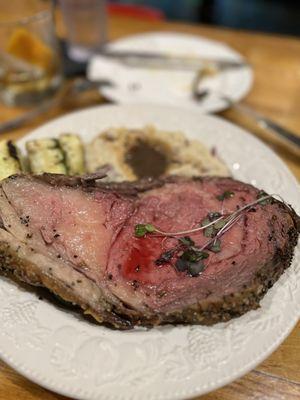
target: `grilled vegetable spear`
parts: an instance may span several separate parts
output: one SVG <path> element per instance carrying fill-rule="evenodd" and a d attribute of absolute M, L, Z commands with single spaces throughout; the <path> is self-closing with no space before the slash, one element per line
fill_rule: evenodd
<path fill-rule="evenodd" d="M 84 158 L 84 151 L 82 143 L 78 135 L 72 134 L 61 134 L 58 139 L 40 139 L 27 142 L 26 147 L 28 154 L 29 163 L 31 172 L 39 174 L 45 172 L 73 175 L 79 175 L 85 173 Z"/>
<path fill-rule="evenodd" d="M 37 140 L 33 140 L 26 143 L 26 147 L 28 154 L 28 158 L 31 172 L 38 174 L 45 172 L 54 173 L 66 174 L 67 170 L 64 161 L 64 156 L 57 139 L 39 139 Z"/>
<path fill-rule="evenodd" d="M 79 136 L 74 134 L 61 134 L 58 139 L 59 143 L 64 155 L 65 164 L 66 166 L 68 175 L 80 175 L 85 172 L 84 157 L 84 152 L 83 145 Z"/>
<path fill-rule="evenodd" d="M 12 141 L 2 140 L 0 142 L 0 180 L 1 180 L 11 175 L 21 172 L 22 168 L 18 149 Z"/>

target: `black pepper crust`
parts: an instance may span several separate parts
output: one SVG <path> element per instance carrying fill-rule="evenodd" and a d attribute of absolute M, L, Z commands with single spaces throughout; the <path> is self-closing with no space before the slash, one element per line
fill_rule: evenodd
<path fill-rule="evenodd" d="M 6 243 L 0 243 L 0 269 L 2 274 L 12 276 L 18 281 L 23 281 L 36 286 L 43 286 L 64 300 L 78 305 L 83 309 L 85 314 L 89 314 L 100 323 L 104 322 L 118 329 L 129 329 L 135 326 L 142 326 L 151 327 L 162 324 L 192 324 L 211 325 L 220 322 L 224 322 L 242 315 L 248 311 L 259 308 L 259 302 L 279 278 L 286 268 L 290 266 L 293 257 L 294 249 L 297 243 L 299 228 L 297 224 L 300 218 L 294 219 L 294 226 L 289 229 L 286 244 L 283 250 L 278 249 L 273 259 L 261 268 L 253 283 L 239 292 L 218 298 L 207 297 L 206 299 L 182 309 L 175 310 L 170 313 L 154 313 L 150 310 L 142 314 L 124 304 L 113 305 L 104 313 L 90 307 L 75 297 L 71 286 L 61 285 L 50 275 L 44 275 L 37 266 L 25 260 L 19 259 L 17 252 L 13 253 Z M 79 281 L 87 279 L 84 275 Z"/>
<path fill-rule="evenodd" d="M 262 267 L 252 283 L 247 287 L 238 292 L 224 296 L 220 298 L 213 298 L 209 296 L 206 299 L 194 304 L 190 305 L 184 309 L 180 308 L 170 313 L 154 314 L 148 313 L 138 317 L 136 320 L 133 316 L 133 325 L 138 325 L 150 327 L 163 324 L 190 324 L 211 325 L 221 322 L 225 322 L 233 318 L 239 317 L 249 311 L 260 307 L 259 303 L 267 292 L 275 283 L 283 273 L 291 264 L 294 252 L 294 248 L 297 244 L 299 232 L 299 217 L 294 213 L 294 226 L 289 229 L 288 234 L 288 239 L 283 250 L 277 249 L 275 256 L 270 262 Z"/>
<path fill-rule="evenodd" d="M 111 326 L 119 329 L 126 330 L 133 327 L 130 320 L 124 316 L 119 315 L 114 312 L 115 305 L 107 303 L 100 298 L 99 301 L 99 307 L 93 307 L 86 301 L 84 301 L 75 295 L 72 286 L 79 285 L 89 278 L 83 275 L 71 284 L 57 280 L 53 275 L 51 266 L 49 267 L 47 273 L 45 273 L 35 264 L 30 261 L 20 258 L 17 251 L 15 251 L 10 247 L 8 243 L 0 241 L 0 273 L 17 282 L 24 282 L 34 286 L 43 287 L 47 289 L 57 297 L 64 301 L 80 307 L 84 312 L 84 314 L 91 315 L 98 323 L 106 323 Z"/>
<path fill-rule="evenodd" d="M 20 258 L 17 253 L 12 251 L 6 242 L 0 242 L 0 269 L 2 273 L 11 276 L 20 281 L 24 281 L 33 285 L 46 287 L 56 295 L 69 302 L 77 304 L 88 314 L 92 315 L 100 323 L 104 322 L 119 329 L 128 329 L 138 325 L 152 327 L 157 325 L 170 323 L 177 324 L 195 324 L 210 325 L 220 322 L 224 322 L 242 315 L 248 311 L 259 307 L 259 302 L 279 278 L 286 268 L 290 266 L 300 230 L 300 219 L 292 209 L 277 201 L 282 210 L 290 216 L 291 224 L 286 236 L 285 245 L 283 249 L 278 248 L 272 260 L 261 267 L 253 282 L 239 291 L 219 298 L 209 295 L 206 299 L 171 312 L 159 313 L 149 309 L 142 314 L 123 302 L 108 305 L 107 310 L 103 312 L 96 308 L 92 308 L 86 303 L 81 301 L 75 296 L 71 285 L 67 286 L 59 283 L 49 274 L 45 274 L 40 270 L 39 266 Z M 78 177 L 67 177 L 63 175 L 44 174 L 30 179 L 37 179 L 57 186 L 82 187 L 85 191 L 96 186 L 102 190 L 115 191 L 126 196 L 135 196 L 139 193 L 160 187 L 167 183 L 178 182 L 183 178 L 171 177 L 159 180 L 134 183 L 108 184 L 90 180 L 84 181 Z M 83 276 L 74 283 L 78 284 L 88 278 Z M 204 180 L 208 178 L 195 178 L 195 180 Z M 134 290 L 137 283 L 132 283 Z M 7 179 L 15 179 L 14 175 Z M 275 233 L 271 226 L 270 232 Z M 166 294 L 161 293 L 161 298 Z M 217 178 L 226 180 L 229 178 Z"/>

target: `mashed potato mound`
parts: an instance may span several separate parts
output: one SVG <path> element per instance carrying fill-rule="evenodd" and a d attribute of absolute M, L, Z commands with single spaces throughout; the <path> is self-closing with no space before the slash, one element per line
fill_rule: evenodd
<path fill-rule="evenodd" d="M 230 174 L 226 165 L 220 160 L 198 140 L 188 140 L 183 133 L 177 132 L 167 132 L 155 129 L 153 126 L 147 126 L 141 129 L 111 128 L 103 132 L 94 139 L 91 143 L 87 145 L 86 154 L 86 161 L 88 172 L 94 172 L 106 165 L 111 165 L 111 172 L 109 175 L 109 180 L 120 181 L 127 180 L 132 181 L 141 177 L 130 164 L 129 160 L 130 149 L 133 149 L 139 143 L 143 142 L 162 153 L 166 159 L 166 163 L 163 175 L 197 176 L 204 175 L 229 176 Z M 144 158 L 145 165 L 151 161 Z"/>

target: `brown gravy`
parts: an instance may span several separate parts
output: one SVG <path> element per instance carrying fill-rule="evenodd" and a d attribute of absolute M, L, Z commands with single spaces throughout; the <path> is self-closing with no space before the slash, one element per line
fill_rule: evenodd
<path fill-rule="evenodd" d="M 162 143 L 150 143 L 147 141 L 141 140 L 137 140 L 135 144 L 126 151 L 125 156 L 125 162 L 130 166 L 137 178 L 158 177 L 162 175 L 166 172 L 168 165 L 168 152 L 165 145 Z"/>

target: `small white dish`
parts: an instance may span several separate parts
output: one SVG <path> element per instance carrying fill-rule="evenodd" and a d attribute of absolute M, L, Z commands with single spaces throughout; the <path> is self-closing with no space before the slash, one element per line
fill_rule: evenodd
<path fill-rule="evenodd" d="M 222 72 L 203 80 L 206 89 L 210 89 L 212 93 L 199 103 L 192 98 L 192 84 L 196 71 L 177 71 L 129 67 L 97 54 L 91 61 L 88 68 L 88 76 L 91 80 L 100 79 L 110 79 L 115 86 L 101 88 L 101 93 L 109 99 L 122 104 L 129 104 L 143 102 L 176 106 L 183 108 L 193 109 L 199 112 L 210 113 L 216 112 L 227 108 L 228 104 L 222 100 L 218 94 L 220 92 L 235 101 L 241 100 L 248 92 L 252 86 L 253 76 L 251 68 L 247 66 Z M 214 59 L 223 59 L 233 61 L 242 61 L 241 55 L 223 43 L 211 40 L 198 36 L 168 32 L 156 32 L 130 36 L 113 42 L 108 46 L 112 50 L 120 50 L 151 52 L 160 52 L 172 55 L 179 55 L 200 57 Z"/>

